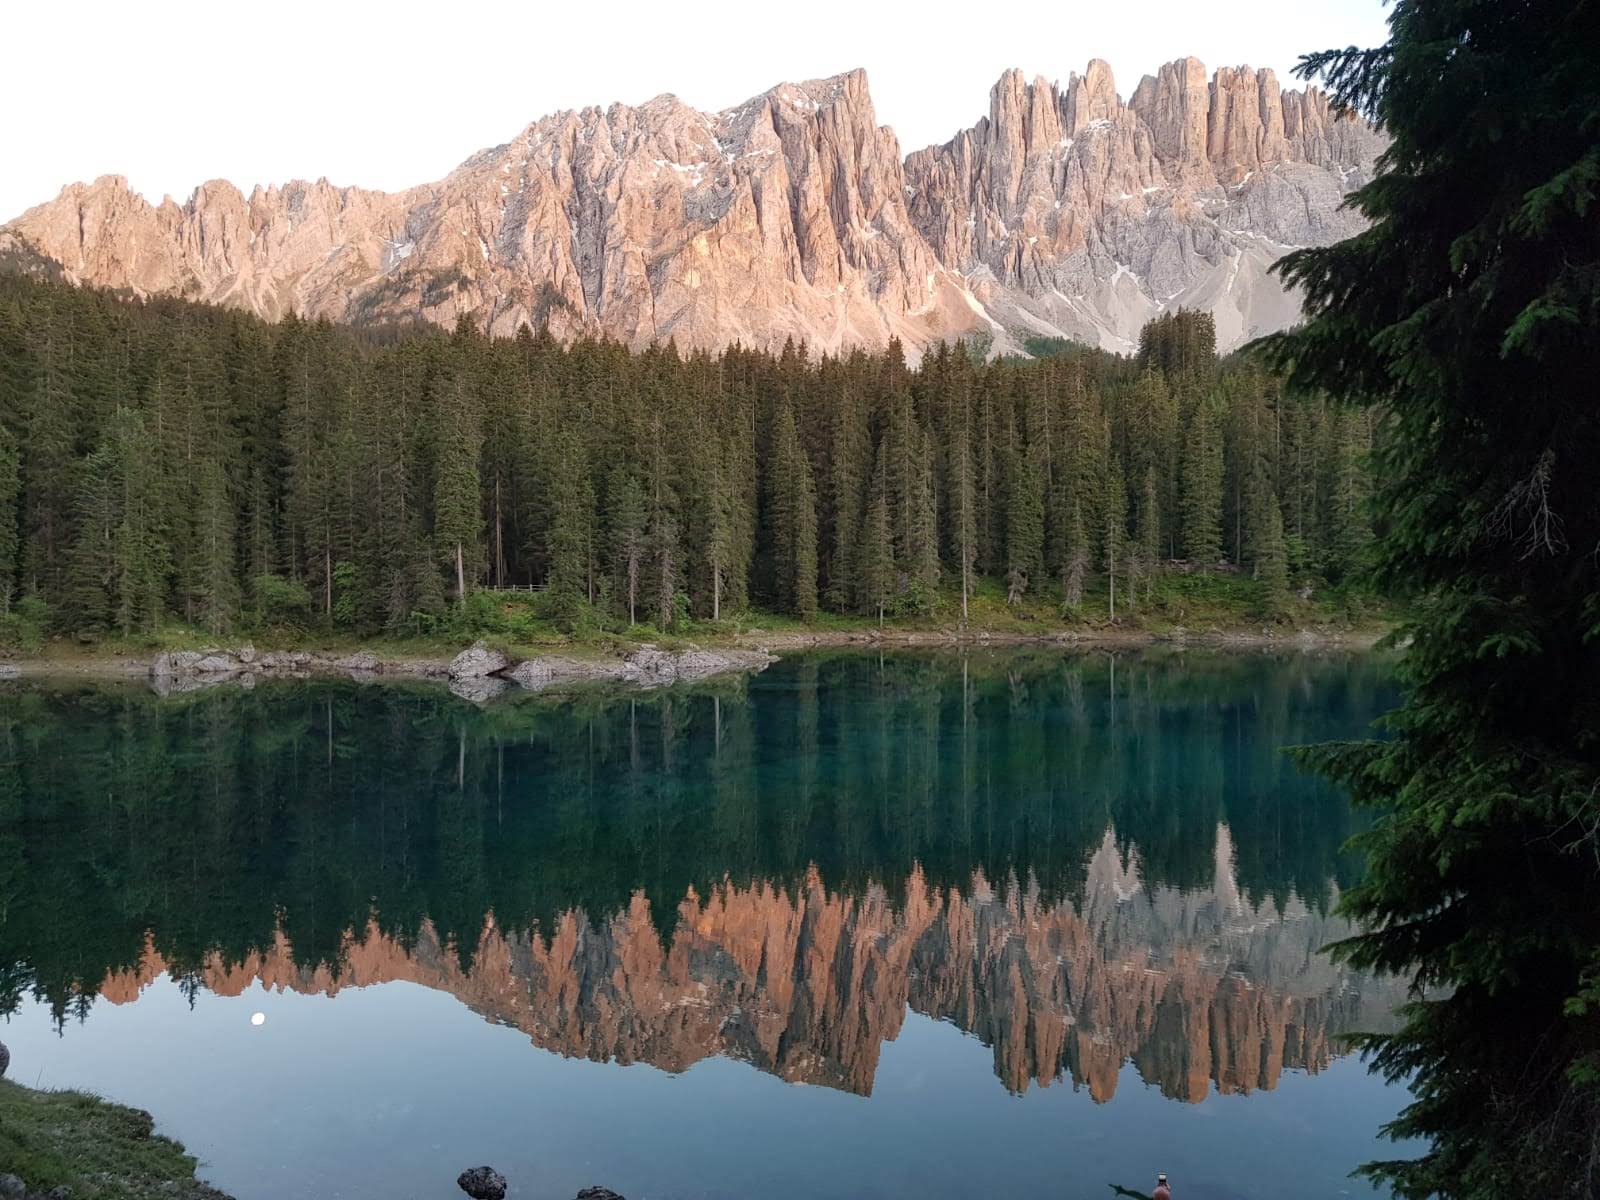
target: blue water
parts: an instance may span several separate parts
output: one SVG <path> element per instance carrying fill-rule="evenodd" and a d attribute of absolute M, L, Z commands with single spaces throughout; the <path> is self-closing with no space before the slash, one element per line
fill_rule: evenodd
<path fill-rule="evenodd" d="M 1361 656 L 1071 655 L 1024 652 L 799 655 L 754 678 L 634 695 L 510 696 L 479 707 L 436 689 L 293 681 L 159 699 L 139 690 L 15 685 L 0 694 L 0 746 L 17 768 L 0 800 L 1 1005 L 17 1080 L 90 1089 L 148 1109 L 202 1160 L 202 1177 L 237 1196 L 448 1197 L 462 1167 L 487 1161 L 510 1177 L 514 1195 L 564 1198 L 593 1183 L 638 1197 L 1108 1195 L 1110 1182 L 1146 1190 L 1164 1169 L 1182 1198 L 1371 1195 L 1347 1173 L 1367 1157 L 1396 1154 L 1375 1132 L 1407 1099 L 1340 1053 L 1339 1032 L 1383 1026 L 1402 989 L 1331 964 L 1319 947 L 1349 930 L 1330 909 L 1361 868 L 1340 846 L 1362 817 L 1278 752 L 1283 744 L 1360 734 L 1396 697 L 1387 663 Z"/>

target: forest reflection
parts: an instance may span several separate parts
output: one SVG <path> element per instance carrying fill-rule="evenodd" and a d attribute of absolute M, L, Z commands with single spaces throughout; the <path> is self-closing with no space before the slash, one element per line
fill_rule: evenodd
<path fill-rule="evenodd" d="M 1066 653 L 1055 651 L 800 654 L 758 676 L 653 692 L 508 697 L 477 706 L 435 687 L 285 680 L 162 698 L 132 687 L 9 685 L 0 696 L 0 942 L 0 1013 L 36 996 L 66 1025 L 170 972 L 187 990 L 238 994 L 252 983 L 324 994 L 400 979 L 442 990 L 553 1052 L 681 1070 L 712 1054 L 736 1058 L 784 1078 L 869 1094 L 880 1050 L 911 1010 L 950 1021 L 992 1047 L 997 1077 L 1014 1092 L 1063 1078 L 1109 1100 L 1125 1062 L 1173 1098 L 1273 1087 L 1284 1069 L 1318 1070 L 1337 1052 L 1339 1032 L 1384 1025 L 1401 989 L 1336 967 L 1319 949 L 1349 930 L 1329 909 L 1359 865 L 1339 849 L 1360 819 L 1337 794 L 1295 770 L 1280 746 L 1360 733 L 1396 699 L 1388 665 L 1373 656 Z"/>

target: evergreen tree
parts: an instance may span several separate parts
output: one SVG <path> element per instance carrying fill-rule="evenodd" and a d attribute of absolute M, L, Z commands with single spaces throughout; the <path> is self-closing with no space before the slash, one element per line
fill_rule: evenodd
<path fill-rule="evenodd" d="M 163 524 L 162 480 L 156 439 L 148 432 L 141 414 L 124 410 L 115 415 L 104 440 L 87 459 L 78 495 L 76 531 L 69 571 L 69 601 L 84 627 L 113 626 L 125 634 L 155 631 L 163 617 L 171 567 L 168 533 Z"/>
<path fill-rule="evenodd" d="M 910 583 L 912 607 L 924 615 L 932 613 L 936 599 L 939 576 L 939 538 L 931 435 L 919 429 L 916 435 L 916 484 L 912 499 L 913 507 L 910 522 L 910 559 L 905 565 L 905 573 Z"/>
<path fill-rule="evenodd" d="M 1197 567 L 1212 567 L 1221 559 L 1221 539 L 1222 459 L 1216 412 L 1211 403 L 1203 400 L 1196 405 L 1187 429 L 1182 468 L 1183 502 L 1183 547 L 1186 558 Z"/>
<path fill-rule="evenodd" d="M 853 555 L 862 535 L 862 508 L 871 451 L 862 407 L 848 394 L 839 405 L 834 415 L 830 452 L 830 547 L 828 556 L 826 597 L 829 608 L 841 612 L 851 606 L 857 590 L 856 567 Z"/>
<path fill-rule="evenodd" d="M 584 495 L 581 476 L 571 466 L 583 456 L 576 430 L 567 425 L 557 437 L 554 459 L 544 490 L 549 513 L 546 556 L 548 589 L 558 612 L 569 620 L 588 593 L 588 538 L 589 516 L 584 507 Z"/>
<path fill-rule="evenodd" d="M 955 430 L 952 452 L 951 476 L 954 540 L 959 565 L 961 596 L 961 619 L 964 627 L 969 617 L 969 599 L 972 593 L 973 573 L 977 551 L 977 492 L 973 472 L 970 434 L 963 414 Z"/>
<path fill-rule="evenodd" d="M 0 618 L 9 613 L 15 589 L 19 543 L 17 504 L 21 487 L 20 465 L 16 439 L 0 420 Z"/>
<path fill-rule="evenodd" d="M 1084 583 L 1090 560 L 1089 544 L 1081 505 L 1075 497 L 1070 502 L 1064 530 L 1064 549 L 1062 571 L 1063 604 L 1069 609 L 1076 610 L 1082 603 Z"/>
<path fill-rule="evenodd" d="M 1352 409 L 1343 409 L 1335 414 L 1330 424 L 1330 450 L 1326 457 L 1330 476 L 1325 514 L 1326 529 L 1323 539 L 1331 572 L 1341 578 L 1358 571 L 1372 536 L 1369 512 L 1370 499 L 1364 460 L 1368 452 L 1366 414 Z"/>
<path fill-rule="evenodd" d="M 22 590 L 53 602 L 61 601 L 72 528 L 75 428 L 75 404 L 69 384 L 65 327 L 55 305 L 43 305 L 29 331 L 34 350 L 30 393 L 26 403 L 22 461 L 23 471 L 24 534 Z"/>
<path fill-rule="evenodd" d="M 469 573 L 476 580 L 481 551 L 482 518 L 479 466 L 481 435 L 465 365 L 458 363 L 438 378 L 434 393 L 438 425 L 433 489 L 434 537 L 437 556 L 451 574 L 456 604 L 465 607 Z"/>
<path fill-rule="evenodd" d="M 1014 605 L 1020 602 L 1031 581 L 1039 579 L 1043 572 L 1044 513 L 1042 481 L 1027 453 L 1014 450 L 1010 491 L 1006 512 L 1008 602 Z"/>
<path fill-rule="evenodd" d="M 677 524 L 667 503 L 659 503 L 653 510 L 651 525 L 650 548 L 655 567 L 654 590 L 657 628 L 666 631 L 675 623 L 680 551 Z"/>
<path fill-rule="evenodd" d="M 867 612 L 876 612 L 880 626 L 887 608 L 893 599 L 898 579 L 894 557 L 893 536 L 888 507 L 888 472 L 884 456 L 880 452 L 873 476 L 869 500 L 861 532 L 861 543 L 856 555 L 861 583 L 861 607 Z"/>
<path fill-rule="evenodd" d="M 618 595 L 622 597 L 630 626 L 637 623 L 637 608 L 643 564 L 647 546 L 646 525 L 648 517 L 647 502 L 642 486 L 631 472 L 618 468 L 612 476 L 608 520 L 612 567 L 617 583 Z"/>
<path fill-rule="evenodd" d="M 792 408 L 785 404 L 778 413 L 773 463 L 771 512 L 773 549 L 779 600 L 789 611 L 805 620 L 811 620 L 817 613 L 817 532 L 815 494 L 811 470 L 799 437 Z"/>
<path fill-rule="evenodd" d="M 1145 580 L 1148 599 L 1160 558 L 1161 534 L 1159 493 L 1154 466 L 1146 469 L 1140 494 L 1136 525 L 1138 537 L 1136 547 L 1128 559 L 1133 565 L 1132 577 Z M 1136 600 L 1134 585 L 1129 586 L 1129 602 Z"/>
<path fill-rule="evenodd" d="M 1120 556 L 1125 552 L 1127 496 L 1121 467 L 1113 460 L 1107 481 L 1104 511 L 1105 526 L 1103 537 L 1104 566 L 1108 585 L 1108 612 L 1110 620 L 1116 621 L 1116 577 Z"/>
<path fill-rule="evenodd" d="M 1338 950 L 1358 966 L 1405 974 L 1418 985 L 1397 1032 L 1361 1039 L 1377 1071 L 1410 1084 L 1413 1100 L 1385 1132 L 1426 1141 L 1423 1153 L 1369 1165 L 1366 1172 L 1403 1198 L 1593 1197 L 1600 1182 L 1600 876 L 1595 799 L 1600 792 L 1600 473 L 1600 409 L 1592 402 L 1600 367 L 1600 224 L 1596 219 L 1600 115 L 1600 7 L 1558 0 L 1395 0 L 1386 45 L 1310 55 L 1301 71 L 1324 78 L 1335 102 L 1376 120 L 1392 139 L 1377 176 L 1354 196 L 1369 228 L 1353 239 L 1288 255 L 1281 272 L 1305 296 L 1306 325 L 1271 342 L 1272 357 L 1299 392 L 1380 406 L 1385 414 L 1373 555 L 1376 581 L 1411 598 L 1405 698 L 1382 741 L 1325 747 L 1311 757 L 1380 815 L 1360 841 L 1369 869 L 1340 905 L 1365 930 Z"/>
<path fill-rule="evenodd" d="M 213 459 L 200 464 L 196 482 L 190 591 L 197 620 L 214 635 L 229 632 L 238 613 L 240 594 L 236 573 L 234 534 L 234 514 L 221 464 Z"/>

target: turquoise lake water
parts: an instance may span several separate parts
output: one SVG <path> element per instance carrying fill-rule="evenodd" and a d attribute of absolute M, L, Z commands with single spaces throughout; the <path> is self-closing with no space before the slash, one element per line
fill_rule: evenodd
<path fill-rule="evenodd" d="M 451 1197 L 459 1170 L 485 1161 L 508 1175 L 514 1195 L 565 1200 L 592 1183 L 642 1197 L 1108 1196 L 1113 1183 L 1148 1191 L 1164 1169 L 1181 1199 L 1371 1196 L 1348 1172 L 1369 1157 L 1402 1153 L 1375 1136 L 1407 1099 L 1342 1052 L 1341 1033 L 1388 1027 L 1404 987 L 1336 966 L 1321 949 L 1350 930 L 1331 910 L 1361 866 L 1342 846 L 1366 818 L 1280 753 L 1283 745 L 1358 736 L 1399 699 L 1391 663 L 1374 655 L 974 652 L 807 652 L 751 677 L 639 693 L 509 694 L 478 705 L 436 686 L 288 679 L 159 698 L 142 688 L 23 682 L 0 691 L 0 1030 L 19 1082 L 89 1089 L 144 1108 L 202 1159 L 202 1177 L 238 1197 Z"/>

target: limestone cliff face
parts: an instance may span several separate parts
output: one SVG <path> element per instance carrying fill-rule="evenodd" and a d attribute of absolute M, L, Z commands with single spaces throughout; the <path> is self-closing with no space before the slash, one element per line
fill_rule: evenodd
<path fill-rule="evenodd" d="M 313 994 L 404 979 L 449 992 L 490 1020 L 520 1028 L 539 1046 L 567 1055 L 682 1070 L 712 1054 L 733 1057 L 787 1079 L 870 1094 L 882 1045 L 897 1036 L 908 1008 L 956 1024 L 993 1048 L 996 1074 L 1014 1092 L 1066 1078 L 1108 1101 L 1125 1062 L 1169 1096 L 1195 1102 L 1209 1093 L 1272 1088 L 1285 1068 L 1316 1071 L 1330 1060 L 1337 1031 L 1382 1027 L 1400 992 L 1331 965 L 1317 949 L 1347 929 L 1293 901 L 1282 911 L 1238 896 L 1225 831 L 1219 841 L 1217 886 L 1206 892 L 1146 891 L 1109 836 L 1091 863 L 1081 903 L 1049 902 L 1014 881 L 1000 890 L 978 875 L 965 890 L 938 891 L 915 873 L 898 908 L 877 888 L 856 898 L 830 893 L 814 873 L 794 892 L 764 884 L 684 897 L 670 944 L 663 945 L 644 897 L 598 923 L 571 911 L 541 936 L 486 927 L 473 950 L 469 971 L 427 926 L 409 950 L 373 927 L 348 937 L 338 969 L 298 965 L 285 938 L 241 963 L 212 960 L 202 973 L 205 985 L 222 995 L 240 995 L 252 982 Z M 152 948 L 138 972 L 110 976 L 99 991 L 111 1003 L 127 1002 L 166 968 Z"/>
<path fill-rule="evenodd" d="M 1117 94 L 1108 65 L 1097 60 L 1062 86 L 1008 72 L 991 91 L 989 116 L 944 145 L 916 152 L 906 162 L 913 218 L 942 261 L 962 274 L 982 302 L 997 343 L 1031 333 L 1063 336 L 1123 352 L 1133 347 L 1141 324 L 1166 309 L 1180 306 L 1213 311 L 1224 349 L 1293 322 L 1299 305 L 1265 269 L 1291 247 L 1334 242 L 1359 230 L 1359 217 L 1339 208 L 1346 193 L 1369 179 L 1383 138 L 1363 123 L 1333 114 L 1321 92 L 1282 91 L 1272 70 L 1221 69 L 1208 81 L 1203 65 L 1188 57 L 1142 80 L 1126 104 Z"/>
<path fill-rule="evenodd" d="M 53 262 L 72 281 L 241 306 L 271 319 L 290 312 L 350 322 L 423 319 L 449 325 L 463 312 L 500 334 L 547 320 L 558 336 L 605 332 L 637 346 L 673 337 L 682 347 L 779 346 L 789 337 L 823 351 L 901 339 L 913 355 L 937 340 L 987 333 L 998 349 L 1018 349 L 1029 334 L 1061 335 L 1125 351 L 1147 318 L 1175 304 L 1214 310 L 1223 347 L 1291 321 L 1298 308 L 1264 269 L 1289 246 L 1331 241 L 1355 231 L 1356 217 L 1337 208 L 1345 192 L 1368 178 L 1382 139 L 1362 123 L 1332 115 L 1321 93 L 1282 91 L 1270 71 L 1222 69 L 1209 81 L 1197 60 L 1184 58 L 1143 81 L 1125 103 L 1102 61 L 1060 86 L 1007 73 L 991 92 L 990 115 L 946 144 L 902 158 L 894 133 L 878 124 L 863 71 L 773 89 L 733 109 L 703 114 L 666 95 L 643 104 L 557 113 L 531 124 L 509 143 L 475 154 L 443 180 L 392 194 L 304 181 L 243 193 L 225 181 L 202 184 L 185 204 L 150 205 L 117 176 L 72 186 L 0 228 L 0 261 Z"/>
<path fill-rule="evenodd" d="M 899 148 L 892 132 L 877 125 L 864 73 L 857 71 L 828 80 L 782 85 L 731 110 L 704 115 L 665 95 L 642 105 L 559 113 L 531 124 L 509 143 L 477 153 L 440 182 L 393 194 L 298 183 L 243 195 L 224 181 L 204 184 L 185 205 L 149 206 L 117 176 L 70 188 L 6 226 L 3 234 L 61 265 L 72 280 L 244 306 L 269 318 L 289 312 L 356 322 L 422 318 L 448 325 L 464 312 L 501 334 L 547 320 L 558 334 L 606 333 L 636 345 L 674 337 L 681 345 L 716 347 L 735 341 L 772 347 L 792 336 L 822 349 L 881 344 L 898 335 L 914 346 L 964 331 L 972 313 L 908 217 Z"/>

